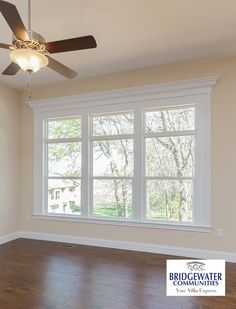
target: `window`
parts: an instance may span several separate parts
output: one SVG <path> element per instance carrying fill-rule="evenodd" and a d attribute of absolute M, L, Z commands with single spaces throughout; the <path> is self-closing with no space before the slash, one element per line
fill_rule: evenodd
<path fill-rule="evenodd" d="M 45 124 L 46 131 L 45 133 L 46 139 L 45 144 L 46 154 L 45 159 L 46 165 L 45 165 L 47 177 L 47 189 L 48 193 L 47 208 L 47 213 L 66 214 L 80 214 L 81 197 L 81 120 L 78 118 L 59 119 L 47 120 Z M 72 201 L 76 205 L 70 207 Z"/>
<path fill-rule="evenodd" d="M 55 190 L 55 198 L 56 200 L 60 199 L 60 190 Z M 51 191 L 51 189 L 48 190 Z"/>
<path fill-rule="evenodd" d="M 213 85 L 216 79 L 210 78 L 205 80 L 184 82 L 162 87 L 150 86 L 127 90 L 121 95 L 120 91 L 85 96 L 46 103 L 45 107 L 34 102 L 29 104 L 35 109 L 35 130 L 36 134 L 35 153 L 35 175 L 34 214 L 39 215 L 80 220 L 113 224 L 125 224 L 156 227 L 192 229 L 208 228 L 210 223 L 209 177 L 210 173 L 209 155 L 210 143 L 210 88 L 202 85 Z"/>
<path fill-rule="evenodd" d="M 195 107 L 186 107 L 161 109 L 145 112 L 145 155 L 146 159 L 145 163 L 146 173 L 146 203 L 147 207 L 146 217 L 151 220 L 167 220 L 192 222 L 193 218 L 193 191 L 195 158 Z"/>
<path fill-rule="evenodd" d="M 124 113 L 114 114 L 94 115 L 91 117 L 92 125 L 92 137 L 93 167 L 92 165 L 93 175 L 93 180 L 92 184 L 93 190 L 93 202 L 92 215 L 100 217 L 115 217 L 132 218 L 132 192 L 133 170 L 133 165 L 134 153 L 133 149 L 134 129 L 134 114 L 131 112 L 126 112 Z"/>

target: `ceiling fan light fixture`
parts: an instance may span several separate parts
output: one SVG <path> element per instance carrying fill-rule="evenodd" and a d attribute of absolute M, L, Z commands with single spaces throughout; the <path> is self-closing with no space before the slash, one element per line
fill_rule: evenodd
<path fill-rule="evenodd" d="M 10 53 L 10 57 L 13 62 L 19 65 L 21 69 L 27 72 L 36 72 L 48 65 L 48 58 L 43 54 L 39 52 L 32 49 L 26 48 L 21 48 L 23 49 L 18 49 L 14 50 Z"/>

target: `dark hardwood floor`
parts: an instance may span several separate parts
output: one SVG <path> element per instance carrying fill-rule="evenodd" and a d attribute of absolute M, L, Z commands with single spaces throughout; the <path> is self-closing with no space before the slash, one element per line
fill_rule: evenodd
<path fill-rule="evenodd" d="M 165 267 L 166 259 L 172 257 L 161 255 L 84 246 L 67 247 L 58 243 L 21 239 L 8 243 L 0 246 L 0 309 L 132 309 L 155 309 L 209 309 L 236 309 L 236 264 L 227 264 L 227 297 L 165 297 L 165 281 L 166 271 Z"/>

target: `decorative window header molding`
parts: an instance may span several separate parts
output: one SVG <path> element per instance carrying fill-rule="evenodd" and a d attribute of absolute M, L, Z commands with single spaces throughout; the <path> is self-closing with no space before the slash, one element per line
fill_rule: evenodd
<path fill-rule="evenodd" d="M 24 102 L 29 105 L 35 112 L 43 112 L 57 110 L 74 109 L 79 107 L 81 108 L 101 105 L 116 104 L 137 102 L 161 99 L 181 96 L 201 94 L 210 94 L 213 87 L 219 79 L 219 75 L 212 76 L 195 79 L 164 83 L 118 89 L 106 91 L 102 91 L 72 96 L 58 97 L 50 99 L 28 101 Z"/>

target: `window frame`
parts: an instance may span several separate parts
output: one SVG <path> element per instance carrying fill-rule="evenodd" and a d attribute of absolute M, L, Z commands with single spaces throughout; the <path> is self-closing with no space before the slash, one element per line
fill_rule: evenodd
<path fill-rule="evenodd" d="M 33 218 L 38 219 L 85 222 L 87 223 L 121 225 L 135 226 L 149 228 L 159 228 L 208 232 L 211 226 L 210 221 L 210 107 L 212 86 L 216 83 L 218 76 L 211 77 L 194 80 L 124 89 L 62 98 L 27 102 L 34 110 L 35 121 L 34 132 L 34 197 Z M 194 192 L 198 192 L 197 196 L 198 204 L 196 213 L 196 204 L 193 210 L 194 222 L 160 221 L 144 220 L 145 210 L 140 204 L 145 205 L 144 187 L 145 171 L 143 164 L 144 160 L 144 134 L 142 129 L 144 125 L 144 115 L 143 110 L 157 109 L 163 107 L 188 106 L 194 104 L 196 108 L 196 120 L 195 124 L 196 136 L 196 178 Z M 91 123 L 89 115 L 104 113 L 116 113 L 134 111 L 134 166 L 133 189 L 133 219 L 115 218 L 89 217 L 91 205 L 91 196 L 89 192 L 89 185 L 92 178 L 89 157 L 91 161 Z M 80 117 L 82 126 L 81 142 L 82 146 L 81 207 L 81 216 L 75 215 L 69 215 L 49 214 L 45 212 L 44 202 L 45 192 L 45 165 L 42 159 L 45 155 L 45 121 L 49 119 L 64 118 Z"/>

